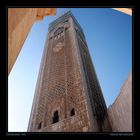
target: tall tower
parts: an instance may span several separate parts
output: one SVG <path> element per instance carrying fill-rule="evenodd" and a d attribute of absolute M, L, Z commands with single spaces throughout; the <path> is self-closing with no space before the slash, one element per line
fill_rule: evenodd
<path fill-rule="evenodd" d="M 88 131 L 90 132 L 111 131 L 108 119 L 107 110 L 106 106 L 94 68 L 92 64 L 85 37 L 82 29 L 72 13 L 68 11 L 49 25 L 49 30 L 45 46 L 39 73 L 31 114 L 28 129 L 28 131 L 35 132 L 84 132 Z"/>

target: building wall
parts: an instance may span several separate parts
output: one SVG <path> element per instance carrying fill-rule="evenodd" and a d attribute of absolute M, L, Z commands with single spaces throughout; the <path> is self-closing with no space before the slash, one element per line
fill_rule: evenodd
<path fill-rule="evenodd" d="M 40 68 L 39 80 L 37 84 L 36 92 L 33 105 L 30 119 L 29 124 L 28 131 L 37 132 L 84 132 L 89 131 L 93 132 L 106 131 L 110 130 L 108 123 L 106 106 L 96 77 L 95 70 L 93 75 L 89 70 L 86 71 L 87 67 L 86 63 L 89 63 L 88 67 L 91 71 L 92 63 L 89 55 L 88 48 L 86 51 L 87 58 L 83 57 L 84 53 L 81 49 L 87 48 L 85 39 L 82 31 L 76 20 L 70 12 L 68 12 L 61 17 L 57 19 L 52 23 L 50 24 L 48 36 L 47 41 L 45 45 L 46 50 L 42 60 L 42 64 Z M 59 116 L 59 120 L 53 123 L 55 111 L 57 111 L 57 116 Z M 71 117 L 70 113 L 73 108 L 75 110 L 75 114 Z M 89 80 L 92 76 L 93 81 Z M 76 29 L 79 30 L 79 33 L 76 32 Z M 97 101 L 95 106 L 94 101 Z"/>
<path fill-rule="evenodd" d="M 32 112 L 31 116 L 30 125 L 28 131 L 44 131 L 51 132 L 51 131 L 55 132 L 62 131 L 60 132 L 66 131 L 75 132 L 90 131 L 90 128 L 88 118 L 88 114 L 86 104 L 86 99 L 83 92 L 83 88 L 81 76 L 80 71 L 80 65 L 78 65 L 78 57 L 74 47 L 73 40 L 74 39 L 70 20 L 69 18 L 69 23 L 63 24 L 61 23 L 56 26 L 53 32 L 49 32 L 48 37 L 48 46 L 45 46 L 47 49 L 45 61 L 44 68 L 42 73 L 43 77 L 39 82 L 40 85 L 37 91 L 37 96 L 36 101 L 33 105 L 34 110 Z M 57 109 L 59 116 L 59 122 L 52 124 L 53 114 Z M 61 35 L 56 35 L 58 31 L 59 27 L 64 27 Z M 75 111 L 75 116 L 70 116 L 70 112 L 73 107 Z M 41 121 L 41 129 L 37 129 Z M 56 46 L 60 44 L 60 48 Z"/>
<path fill-rule="evenodd" d="M 36 20 L 40 20 L 43 19 L 44 16 L 49 15 L 55 15 L 56 8 L 8 8 L 8 74 L 9 74 L 16 60 L 23 45 L 31 28 L 33 24 Z"/>
<path fill-rule="evenodd" d="M 132 132 L 132 74 L 130 74 L 128 78 L 125 82 L 120 91 L 120 93 L 118 97 L 116 99 L 114 103 L 110 106 L 109 105 L 108 112 L 108 113 L 113 132 Z"/>

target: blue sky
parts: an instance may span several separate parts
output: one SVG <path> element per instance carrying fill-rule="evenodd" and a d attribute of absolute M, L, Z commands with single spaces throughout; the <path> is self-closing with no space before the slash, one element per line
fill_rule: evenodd
<path fill-rule="evenodd" d="M 57 8 L 57 12 L 56 16 L 49 16 L 45 17 L 42 21 L 35 22 L 26 40 L 18 58 L 8 78 L 8 132 L 26 132 L 29 120 L 35 89 L 38 74 L 42 55 L 44 46 L 45 40 L 47 36 L 48 28 L 49 23 L 60 16 L 64 11 L 71 10 L 77 20 L 83 29 L 92 59 L 96 72 L 107 106 L 113 103 L 119 92 L 122 85 L 125 81 L 132 70 L 132 17 L 120 12 L 107 8 Z"/>

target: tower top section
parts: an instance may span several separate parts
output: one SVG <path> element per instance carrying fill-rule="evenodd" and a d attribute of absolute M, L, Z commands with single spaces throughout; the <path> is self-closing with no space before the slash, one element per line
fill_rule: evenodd
<path fill-rule="evenodd" d="M 49 24 L 48 32 L 49 30 L 49 32 L 53 30 L 56 26 L 62 22 L 62 23 L 66 20 L 71 17 L 76 25 L 79 27 L 82 32 L 83 32 L 83 31 L 80 25 L 74 16 L 71 11 L 66 11 L 68 12 L 64 12 L 64 14 L 63 14 L 55 20 Z"/>

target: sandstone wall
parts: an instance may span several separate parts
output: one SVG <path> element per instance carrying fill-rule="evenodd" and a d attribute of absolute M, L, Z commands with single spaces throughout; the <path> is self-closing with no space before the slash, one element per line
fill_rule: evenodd
<path fill-rule="evenodd" d="M 119 95 L 116 99 L 114 103 L 110 106 L 109 105 L 108 112 L 108 113 L 113 132 L 131 132 L 132 130 L 132 74 L 130 74 L 128 78 L 122 87 Z"/>
<path fill-rule="evenodd" d="M 8 74 L 9 74 L 15 62 L 22 47 L 26 39 L 31 28 L 33 24 L 36 20 L 40 20 L 43 19 L 44 16 L 51 15 L 55 15 L 56 8 L 8 8 Z"/>

